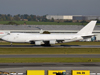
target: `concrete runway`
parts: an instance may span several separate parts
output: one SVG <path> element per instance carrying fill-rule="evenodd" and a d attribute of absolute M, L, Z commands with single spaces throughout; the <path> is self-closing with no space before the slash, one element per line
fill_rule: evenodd
<path fill-rule="evenodd" d="M 20 55 L 0 55 L 0 58 L 52 58 L 57 57 L 55 58 L 59 57 L 57 58 L 63 58 L 65 57 L 72 58 L 70 57 L 74 58 L 72 57 L 79 58 L 77 57 L 88 58 L 100 58 L 100 54 L 35 54 L 31 55 L 33 54 L 28 54 L 24 55 L 18 54 Z"/>
<path fill-rule="evenodd" d="M 100 45 L 56 45 L 46 46 L 42 46 L 30 45 L 11 45 L 13 46 L 9 45 L 0 45 L 0 47 L 9 47 L 7 48 L 12 47 L 31 47 L 35 48 L 36 47 L 41 47 L 39 48 L 43 47 L 41 48 L 45 47 L 43 48 L 48 47 L 57 47 L 60 48 L 58 47 L 62 48 L 60 47 L 73 48 L 100 48 Z"/>

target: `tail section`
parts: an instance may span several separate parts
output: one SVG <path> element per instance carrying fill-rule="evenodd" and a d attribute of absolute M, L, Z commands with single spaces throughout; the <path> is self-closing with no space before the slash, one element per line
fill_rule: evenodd
<path fill-rule="evenodd" d="M 92 35 L 92 33 L 97 21 L 92 21 L 90 22 L 84 27 L 79 31 L 78 30 L 77 34 L 85 36 L 86 35 Z"/>

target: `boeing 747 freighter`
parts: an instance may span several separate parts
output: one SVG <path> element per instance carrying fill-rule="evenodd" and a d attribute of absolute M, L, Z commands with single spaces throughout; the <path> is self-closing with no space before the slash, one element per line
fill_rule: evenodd
<path fill-rule="evenodd" d="M 93 34 L 92 33 L 92 32 L 95 26 L 97 21 L 92 21 L 88 23 L 88 24 L 75 34 L 37 34 L 23 33 L 9 33 L 1 38 L 2 39 L 9 42 L 14 43 L 12 42 L 19 43 L 29 43 L 37 45 L 42 45 L 43 44 L 48 45 L 58 43 L 70 42 L 74 41 L 79 40 L 90 38 L 95 35 Z"/>

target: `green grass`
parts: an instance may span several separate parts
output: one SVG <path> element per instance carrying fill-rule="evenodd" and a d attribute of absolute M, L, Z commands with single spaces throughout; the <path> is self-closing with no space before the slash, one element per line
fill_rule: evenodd
<path fill-rule="evenodd" d="M 12 21 L 18 23 L 18 24 L 22 24 L 23 26 L 24 22 L 26 22 L 27 25 L 83 25 L 81 24 L 83 23 L 75 22 L 77 23 L 69 22 L 59 22 L 61 23 L 53 22 L 41 22 L 31 21 Z M 0 24 L 6 24 L 10 21 L 0 21 Z M 100 23 L 97 23 L 97 25 L 100 25 Z M 87 23 L 82 24 L 85 25 L 87 24 Z"/>
<path fill-rule="evenodd" d="M 100 42 L 69 42 L 67 43 L 61 43 L 61 45 L 100 45 Z M 58 43 L 58 45 L 59 45 L 59 44 Z"/>
<path fill-rule="evenodd" d="M 54 63 L 52 62 L 59 63 L 65 63 L 76 62 L 100 62 L 100 58 L 0 58 L 0 63 L 47 63 L 51 62 Z M 91 60 L 92 61 L 90 61 L 90 60 Z"/>
<path fill-rule="evenodd" d="M 6 24 L 10 21 L 0 21 L 0 24 Z"/>
<path fill-rule="evenodd" d="M 66 22 L 68 23 L 64 22 L 59 22 L 61 23 L 53 22 L 40 22 L 30 21 L 12 21 L 18 23 L 18 24 L 22 24 L 23 26 L 24 22 L 26 22 L 27 25 L 81 25 L 83 23 L 74 23 Z M 0 24 L 6 24 L 10 21 L 0 21 Z"/>
<path fill-rule="evenodd" d="M 45 48 L 47 47 L 41 48 L 34 48 L 30 47 L 32 48 L 0 48 L 0 54 L 100 54 L 100 48 Z M 54 63 L 52 62 L 59 63 L 63 63 L 78 62 L 100 62 L 100 58 L 0 58 L 0 63 L 47 63 L 51 62 Z M 64 44 L 71 45 L 92 45 L 90 44 L 95 45 L 100 45 L 100 42 L 69 42 L 71 43 L 66 43 Z M 0 45 L 8 45 L 11 43 L 5 42 L 1 42 Z M 21 44 L 24 45 L 29 45 L 31 44 L 23 43 Z M 19 43 L 14 43 L 14 45 L 18 44 L 19 46 Z M 91 60 L 93 61 L 90 61 Z"/>
<path fill-rule="evenodd" d="M 100 48 L 0 48 L 0 54 L 100 54 Z"/>
<path fill-rule="evenodd" d="M 45 48 L 47 47 L 41 48 L 34 48 L 30 47 L 32 48 L 0 48 L 0 54 L 100 54 L 100 48 Z M 100 45 L 100 42 L 71 42 L 69 43 L 65 43 L 61 45 Z M 30 45 L 32 44 L 24 43 L 13 43 L 13 45 Z M 10 43 L 6 42 L 0 42 L 0 45 L 10 45 Z"/>

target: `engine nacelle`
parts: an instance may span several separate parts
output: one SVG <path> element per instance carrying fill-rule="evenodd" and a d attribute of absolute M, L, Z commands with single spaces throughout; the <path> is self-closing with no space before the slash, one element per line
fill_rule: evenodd
<path fill-rule="evenodd" d="M 42 43 L 42 41 L 35 41 L 35 45 L 41 45 Z"/>
<path fill-rule="evenodd" d="M 49 41 L 30 41 L 31 44 L 40 45 L 44 44 L 45 45 L 55 44 L 56 42 L 56 40 L 51 40 Z"/>
<path fill-rule="evenodd" d="M 51 44 L 55 44 L 57 42 L 54 40 L 50 40 L 49 43 Z"/>

